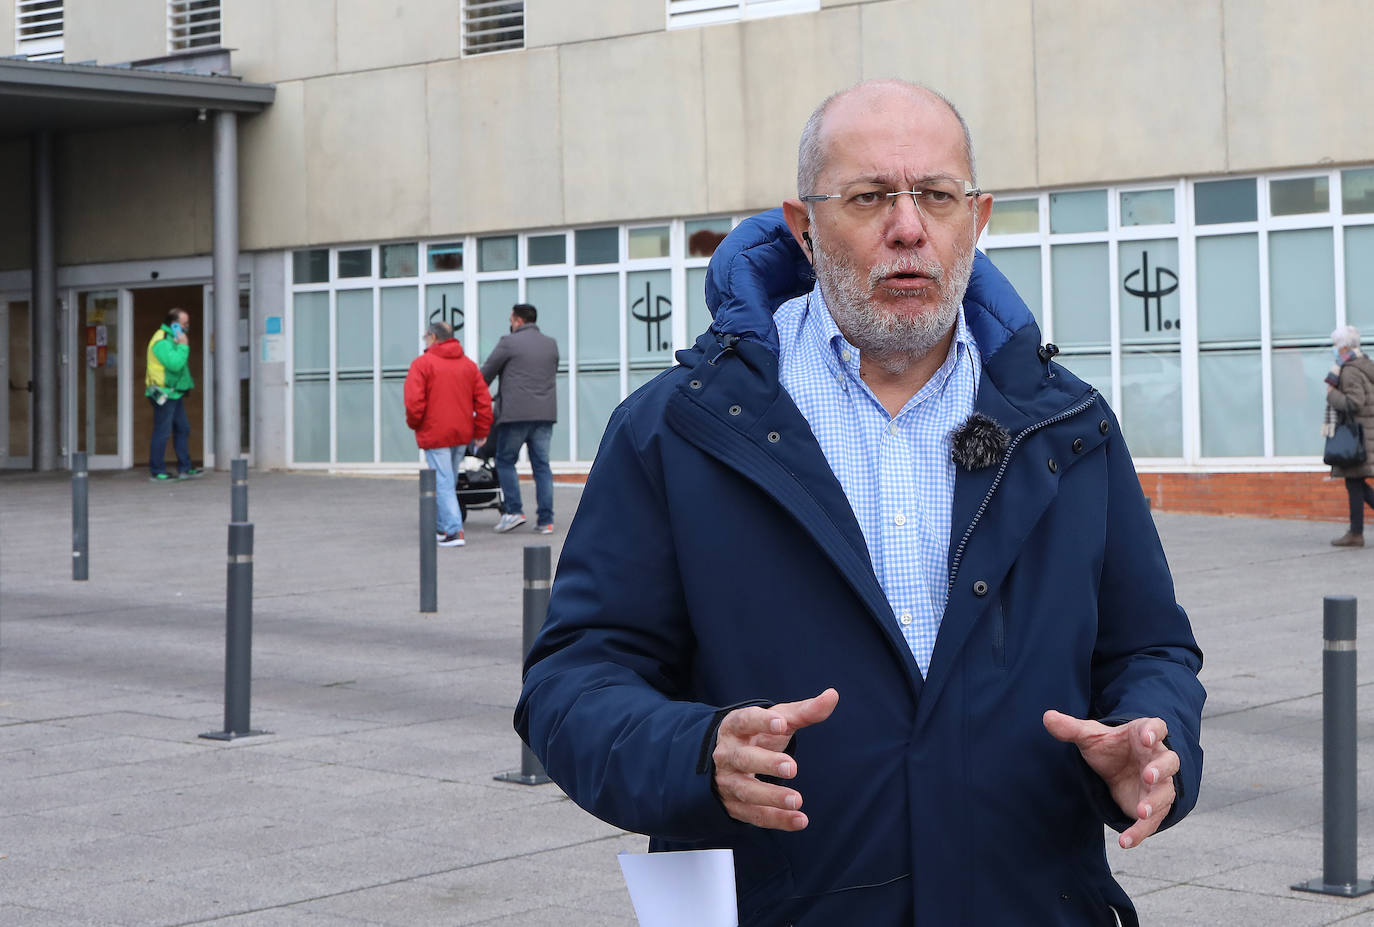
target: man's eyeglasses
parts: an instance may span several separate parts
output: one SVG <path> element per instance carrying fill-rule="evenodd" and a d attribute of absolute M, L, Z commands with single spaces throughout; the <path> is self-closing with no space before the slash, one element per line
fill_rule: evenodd
<path fill-rule="evenodd" d="M 909 190 L 898 190 L 889 185 L 877 183 L 857 183 L 846 185 L 839 193 L 802 195 L 802 202 L 815 203 L 836 199 L 845 216 L 858 221 L 869 221 L 890 213 L 900 197 L 909 195 L 923 217 L 936 222 L 950 221 L 959 216 L 962 205 L 969 199 L 980 195 L 982 191 L 966 180 L 951 178 L 937 178 L 923 182 Z"/>

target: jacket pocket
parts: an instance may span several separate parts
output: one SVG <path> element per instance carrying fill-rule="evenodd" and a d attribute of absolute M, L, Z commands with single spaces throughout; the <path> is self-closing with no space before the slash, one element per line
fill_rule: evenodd
<path fill-rule="evenodd" d="M 1003 596 L 999 594 L 990 605 L 989 621 L 993 660 L 995 666 L 1000 669 L 1004 669 L 1007 664 L 1006 651 L 1007 647 L 1006 638 L 1007 634 L 1006 605 L 1003 600 Z"/>

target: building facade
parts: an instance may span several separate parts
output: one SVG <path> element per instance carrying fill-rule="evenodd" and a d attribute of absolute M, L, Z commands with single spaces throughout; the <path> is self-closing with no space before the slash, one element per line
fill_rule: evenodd
<path fill-rule="evenodd" d="M 273 104 L 241 121 L 238 144 L 242 444 L 258 467 L 402 469 L 420 461 L 401 409 L 401 383 L 429 319 L 449 319 L 479 362 L 503 332 L 513 302 L 533 302 L 562 353 L 553 458 L 574 472 L 590 463 L 611 410 L 708 325 L 701 283 L 713 247 L 738 220 L 795 195 L 796 141 L 808 113 L 825 95 L 869 77 L 896 76 L 938 87 L 962 108 L 977 146 L 978 184 L 997 198 L 982 247 L 1019 288 L 1065 363 L 1109 396 L 1142 470 L 1166 473 L 1319 471 L 1321 413 L 1331 328 L 1347 322 L 1374 332 L 1374 124 L 1355 115 L 1374 85 L 1361 37 L 1374 20 L 1371 0 L 1158 0 L 974 0 L 291 0 L 0 0 L 0 16 L 14 16 L 13 48 L 0 30 L 0 52 L 106 64 L 151 59 L 200 46 L 229 48 L 234 76 L 275 87 Z M 167 304 L 210 305 L 210 129 L 194 120 L 67 130 L 54 138 L 63 451 L 89 450 L 99 465 L 132 467 L 143 459 L 140 363 L 110 362 L 110 351 L 138 350 Z M 31 147 L 24 137 L 0 138 L 0 173 L 9 205 L 0 215 L 0 350 L 10 368 L 6 463 L 31 465 L 32 395 L 16 389 L 29 327 Z M 197 436 L 213 435 L 213 400 L 198 409 Z M 208 374 L 214 347 L 205 336 L 199 361 Z M 60 35 L 33 17 L 61 15 Z"/>

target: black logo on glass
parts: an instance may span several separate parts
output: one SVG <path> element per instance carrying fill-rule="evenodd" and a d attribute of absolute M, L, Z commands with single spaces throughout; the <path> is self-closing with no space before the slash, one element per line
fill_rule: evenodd
<path fill-rule="evenodd" d="M 447 300 L 447 294 L 442 294 L 440 307 L 432 310 L 428 317 L 429 323 L 440 321 L 448 322 L 452 327 L 456 338 L 463 329 L 464 325 L 464 312 L 461 306 L 449 306 Z"/>
<path fill-rule="evenodd" d="M 1164 267 L 1155 267 L 1154 272 L 1154 282 L 1150 283 L 1150 269 L 1148 261 L 1148 252 L 1141 252 L 1142 266 L 1130 272 L 1123 280 L 1123 288 L 1128 294 L 1141 298 L 1143 302 L 1144 332 L 1151 332 L 1151 301 L 1154 300 L 1154 331 L 1177 330 L 1182 326 L 1178 319 L 1162 319 L 1162 301 L 1164 297 L 1175 292 L 1178 287 L 1178 277 L 1174 272 Z M 1140 281 L 1139 286 L 1133 287 L 1130 282 L 1138 277 Z"/>
<path fill-rule="evenodd" d="M 663 339 L 662 324 L 671 318 L 671 299 L 664 295 L 652 296 L 650 283 L 645 281 L 644 296 L 633 301 L 631 305 L 631 314 L 633 318 L 645 324 L 646 351 L 652 353 L 658 350 L 668 350 L 671 346 L 671 342 Z M 642 305 L 644 309 L 642 313 L 634 311 Z"/>

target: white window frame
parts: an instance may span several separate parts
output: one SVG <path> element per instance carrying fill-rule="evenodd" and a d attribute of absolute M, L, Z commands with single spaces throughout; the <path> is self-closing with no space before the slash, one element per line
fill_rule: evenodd
<path fill-rule="evenodd" d="M 819 11 L 821 7 L 820 0 L 665 0 L 666 23 L 668 29 L 687 28 Z"/>
<path fill-rule="evenodd" d="M 65 25 L 65 3 L 59 3 L 54 7 L 47 6 L 48 0 L 15 0 L 15 44 L 16 54 L 32 60 L 62 60 L 64 55 Z M 44 28 L 36 35 L 24 36 L 25 28 Z"/>

